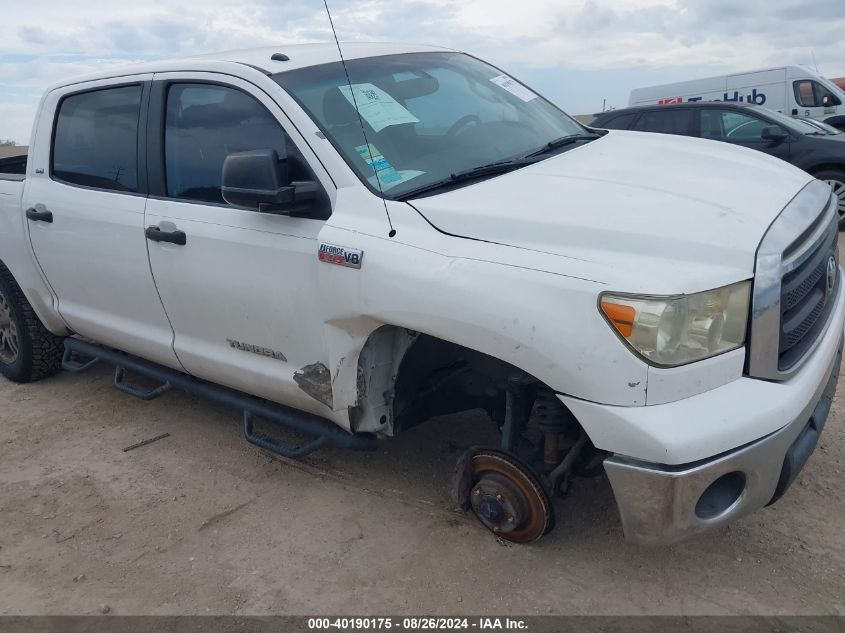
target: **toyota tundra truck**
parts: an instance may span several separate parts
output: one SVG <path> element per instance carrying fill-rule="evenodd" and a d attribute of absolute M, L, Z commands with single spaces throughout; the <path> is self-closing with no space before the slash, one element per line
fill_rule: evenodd
<path fill-rule="evenodd" d="M 829 186 L 772 156 L 707 140 L 586 128 L 508 73 L 457 50 L 406 45 L 347 44 L 291 46 L 154 62 L 63 81 L 47 90 L 39 106 L 27 156 L 0 168 L 0 371 L 10 380 L 26 383 L 104 363 L 115 368 L 114 385 L 146 401 L 176 388 L 224 403 L 243 413 L 245 439 L 266 450 L 297 459 L 327 445 L 364 450 L 436 417 L 481 408 L 490 424 L 459 459 L 449 481 L 454 502 L 502 539 L 531 543 L 554 528 L 554 499 L 583 477 L 607 474 L 628 540 L 666 544 L 724 524 L 772 503 L 782 496 L 812 454 L 829 413 L 840 365 L 845 307 L 837 247 L 837 206 Z"/>

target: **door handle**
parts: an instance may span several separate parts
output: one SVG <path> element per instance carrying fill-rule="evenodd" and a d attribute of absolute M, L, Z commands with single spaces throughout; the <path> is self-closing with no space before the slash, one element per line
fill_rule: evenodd
<path fill-rule="evenodd" d="M 159 226 L 150 226 L 146 228 L 145 233 L 146 238 L 152 241 L 159 242 L 166 242 L 181 245 L 186 245 L 186 233 L 180 230 L 168 231 L 163 231 Z"/>
<path fill-rule="evenodd" d="M 53 223 L 53 216 L 52 212 L 45 210 L 40 211 L 35 208 L 28 208 L 25 213 L 27 218 L 33 221 L 39 221 L 49 223 Z"/>

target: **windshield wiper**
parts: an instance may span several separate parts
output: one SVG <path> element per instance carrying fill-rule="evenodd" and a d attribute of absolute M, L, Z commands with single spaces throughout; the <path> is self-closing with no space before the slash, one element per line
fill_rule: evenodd
<path fill-rule="evenodd" d="M 582 134 L 570 135 L 553 140 L 540 148 L 518 158 L 495 162 L 458 172 L 452 174 L 448 177 L 406 192 L 398 196 L 397 200 L 406 200 L 416 196 L 463 182 L 486 176 L 505 173 L 536 162 L 538 157 L 559 148 L 581 141 L 590 141 L 599 138 L 604 134 L 593 133 L 591 134 Z"/>
<path fill-rule="evenodd" d="M 453 173 L 448 177 L 410 190 L 400 195 L 397 199 L 404 200 L 439 189 L 486 176 L 506 173 L 535 162 L 528 157 L 522 157 L 515 159 L 496 162 Z"/>
<path fill-rule="evenodd" d="M 538 149 L 524 156 L 524 158 L 529 158 L 542 155 L 571 144 L 581 141 L 591 141 L 601 137 L 603 135 L 597 134 L 576 134 L 562 137 L 555 139 Z"/>

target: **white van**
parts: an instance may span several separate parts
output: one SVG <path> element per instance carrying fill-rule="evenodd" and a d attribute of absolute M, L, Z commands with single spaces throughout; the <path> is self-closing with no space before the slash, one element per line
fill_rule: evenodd
<path fill-rule="evenodd" d="M 821 120 L 840 129 L 845 129 L 845 92 L 831 81 L 808 69 L 800 66 L 781 67 L 714 77 L 632 90 L 629 101 L 630 106 L 683 103 L 701 101 L 726 101 L 756 104 L 792 116 Z"/>

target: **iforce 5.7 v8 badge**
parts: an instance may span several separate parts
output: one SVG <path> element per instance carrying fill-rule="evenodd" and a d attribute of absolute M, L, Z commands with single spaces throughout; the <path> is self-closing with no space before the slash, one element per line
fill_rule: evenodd
<path fill-rule="evenodd" d="M 323 262 L 353 268 L 360 269 L 363 256 L 363 251 L 325 243 L 321 243 L 319 247 L 318 256 L 319 260 Z"/>

